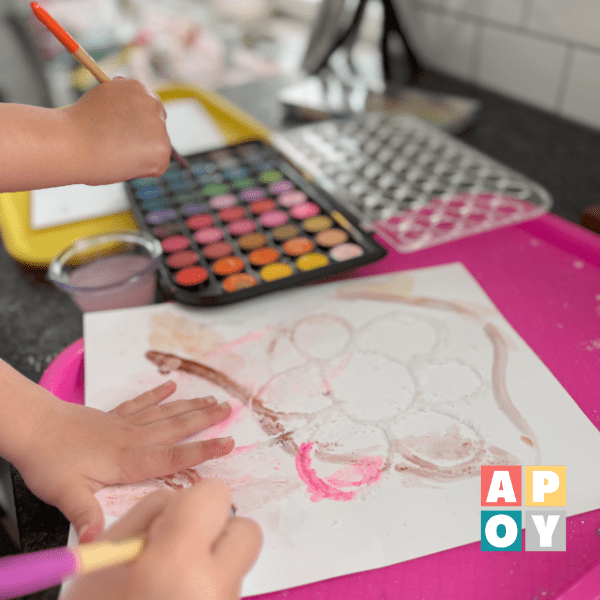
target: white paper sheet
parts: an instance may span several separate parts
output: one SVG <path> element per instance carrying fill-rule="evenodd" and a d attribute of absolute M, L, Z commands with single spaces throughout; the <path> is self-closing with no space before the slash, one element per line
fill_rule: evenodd
<path fill-rule="evenodd" d="M 500 314 L 463 265 L 455 264 L 284 291 L 231 306 L 199 310 L 170 304 L 84 315 L 86 404 L 106 411 L 171 377 L 179 384 L 175 399 L 213 394 L 220 401 L 229 400 L 234 408 L 231 418 L 192 439 L 233 435 L 237 446 L 231 455 L 201 465 L 177 476 L 129 486 L 111 486 L 98 494 L 109 523 L 151 489 L 188 484 L 199 477 L 217 476 L 229 485 L 238 514 L 254 518 L 262 526 L 266 540 L 260 558 L 244 582 L 244 595 L 264 593 L 399 562 L 480 540 L 480 468 L 481 464 L 567 465 L 567 515 L 600 508 L 600 478 L 593 478 L 600 452 L 600 435 L 558 382 Z M 206 366 L 214 370 L 208 382 Z"/>
<path fill-rule="evenodd" d="M 33 229 L 43 229 L 122 212 L 129 208 L 124 184 L 119 183 L 103 186 L 72 185 L 31 191 L 30 196 L 30 224 Z M 226 143 L 225 138 L 203 106 L 193 99 L 185 98 L 164 103 L 167 114 L 167 130 L 173 146 L 182 155 L 188 155 L 222 146 Z"/>

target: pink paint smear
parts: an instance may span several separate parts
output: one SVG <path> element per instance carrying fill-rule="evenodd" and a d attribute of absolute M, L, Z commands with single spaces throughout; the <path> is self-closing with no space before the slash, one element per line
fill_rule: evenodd
<path fill-rule="evenodd" d="M 301 479 L 307 486 L 307 490 L 313 502 L 317 502 L 326 499 L 341 501 L 348 501 L 353 499 L 360 490 L 344 491 L 338 487 L 360 487 L 364 485 L 370 485 L 380 480 L 383 457 L 365 457 L 354 463 L 344 466 L 329 477 L 325 479 L 320 478 L 312 467 L 310 454 L 315 442 L 308 442 L 300 445 L 295 461 L 297 471 Z"/>

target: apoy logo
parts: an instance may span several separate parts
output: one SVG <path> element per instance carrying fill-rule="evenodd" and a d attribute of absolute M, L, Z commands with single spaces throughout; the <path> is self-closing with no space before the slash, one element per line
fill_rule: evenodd
<path fill-rule="evenodd" d="M 522 551 L 522 527 L 525 526 L 526 536 L 525 551 L 566 551 L 566 511 L 556 507 L 566 507 L 566 466 L 526 466 L 523 477 L 522 466 L 481 466 L 481 549 L 485 551 Z M 523 486 L 525 499 L 525 511 L 521 510 Z M 514 506 L 518 510 L 508 510 Z"/>

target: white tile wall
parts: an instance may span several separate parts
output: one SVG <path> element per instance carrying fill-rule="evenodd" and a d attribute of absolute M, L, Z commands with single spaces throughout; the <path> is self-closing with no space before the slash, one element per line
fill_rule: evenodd
<path fill-rule="evenodd" d="M 516 98 L 547 109 L 555 109 L 557 104 L 560 76 L 567 48 L 545 41 L 531 38 L 519 32 L 486 28 L 483 33 L 480 62 L 477 77 L 478 82 L 491 89 L 508 94 Z"/>
<path fill-rule="evenodd" d="M 570 75 L 570 81 L 566 93 L 562 114 L 596 128 L 600 129 L 600 53 L 594 53 L 583 50 L 575 50 Z"/>
<path fill-rule="evenodd" d="M 479 84 L 509 96 L 557 113 L 583 124 L 600 129 L 600 0 L 397 0 L 405 16 L 411 38 L 424 63 L 439 70 Z"/>
<path fill-rule="evenodd" d="M 471 79 L 474 70 L 473 63 L 473 55 L 474 39 L 476 32 L 476 25 L 471 21 L 467 21 L 455 15 L 445 15 L 434 12 L 424 12 L 419 15 L 420 21 L 420 34 L 421 38 L 419 44 L 423 58 L 429 62 L 435 64 L 444 71 L 464 79 Z"/>
<path fill-rule="evenodd" d="M 530 16 L 528 20 L 528 27 L 533 30 L 553 35 L 563 39 L 593 46 L 600 47 L 600 3 L 596 0 L 533 0 Z"/>

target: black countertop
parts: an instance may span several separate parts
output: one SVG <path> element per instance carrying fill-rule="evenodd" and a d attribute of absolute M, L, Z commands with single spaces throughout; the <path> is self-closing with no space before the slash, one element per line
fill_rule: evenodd
<path fill-rule="evenodd" d="M 600 133 L 537 109 L 439 74 L 428 72 L 421 75 L 416 85 L 425 89 L 474 97 L 481 101 L 482 107 L 474 125 L 458 137 L 462 140 L 499 161 L 521 172 L 545 187 L 554 199 L 552 212 L 574 223 L 579 223 L 584 206 L 600 201 Z M 3 284 L 0 289 L 0 357 L 36 383 L 48 365 L 65 347 L 82 336 L 82 319 L 79 311 L 64 294 L 45 281 L 45 272 L 20 266 L 0 246 L 0 269 L 3 275 Z M 13 469 L 13 483 L 22 550 L 28 552 L 66 544 L 69 524 L 56 509 L 41 502 L 28 491 L 18 473 Z M 276 78 L 256 84 L 252 84 L 221 92 L 224 96 L 274 130 L 298 123 L 286 122 L 283 109 L 276 100 L 276 92 L 290 81 Z M 57 588 L 29 596 L 36 599 L 56 600 Z"/>

